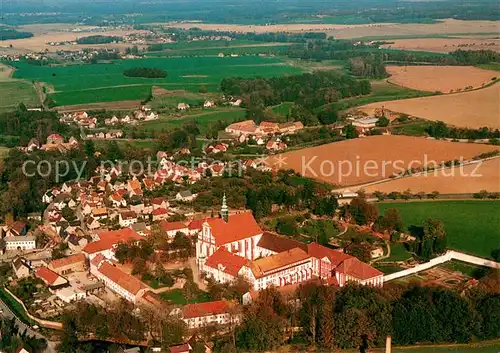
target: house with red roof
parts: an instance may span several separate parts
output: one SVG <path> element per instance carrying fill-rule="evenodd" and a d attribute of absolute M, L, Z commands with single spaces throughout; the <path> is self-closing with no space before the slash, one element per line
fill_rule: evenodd
<path fill-rule="evenodd" d="M 40 278 L 50 289 L 57 289 L 65 286 L 68 285 L 68 281 L 64 278 L 59 275 L 55 272 L 44 266 L 41 266 L 35 273 L 36 277 Z"/>
<path fill-rule="evenodd" d="M 168 217 L 168 210 L 164 208 L 158 208 L 152 211 L 154 212 L 151 213 L 152 217 L 152 220 L 155 221 L 166 220 Z"/>
<path fill-rule="evenodd" d="M 161 220 L 159 224 L 162 230 L 165 231 L 169 239 L 173 239 L 177 233 L 178 232 L 184 233 L 184 234 L 188 235 L 188 229 L 187 225 L 183 222 L 177 221 L 179 222 L 168 222 L 164 220 Z"/>
<path fill-rule="evenodd" d="M 144 295 L 148 288 L 145 284 L 135 277 L 124 272 L 112 264 L 101 255 L 95 258 L 91 262 L 91 273 L 105 284 L 105 286 L 117 294 L 129 301 L 135 303 Z"/>
<path fill-rule="evenodd" d="M 47 137 L 47 144 L 60 144 L 64 143 L 64 139 L 60 134 L 54 133 Z"/>
<path fill-rule="evenodd" d="M 75 254 L 64 258 L 52 260 L 48 266 L 49 269 L 60 275 L 65 275 L 69 273 L 76 272 L 80 272 L 85 270 L 85 265 L 86 259 L 84 254 L 80 253 L 79 254 Z"/>
<path fill-rule="evenodd" d="M 115 260 L 114 251 L 117 244 L 121 242 L 137 241 L 143 238 L 136 232 L 129 228 L 123 228 L 119 230 L 109 231 L 105 231 L 98 234 L 99 240 L 89 243 L 84 247 L 82 251 L 85 255 L 85 256 L 91 260 L 95 257 L 100 254 L 108 259 Z"/>
<path fill-rule="evenodd" d="M 181 308 L 177 308 L 171 311 L 170 315 L 175 316 L 183 320 L 187 324 L 188 328 L 193 329 L 200 328 L 212 325 L 222 326 L 232 324 L 238 324 L 241 319 L 241 314 L 236 312 L 234 303 L 225 300 L 216 301 L 203 303 L 189 304 Z"/>

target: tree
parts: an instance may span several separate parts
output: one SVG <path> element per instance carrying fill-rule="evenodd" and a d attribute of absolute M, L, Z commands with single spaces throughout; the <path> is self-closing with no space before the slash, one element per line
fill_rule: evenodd
<path fill-rule="evenodd" d="M 347 139 L 351 139 L 359 137 L 359 134 L 357 130 L 356 131 L 356 127 L 351 124 L 345 126 L 345 135 Z"/>
<path fill-rule="evenodd" d="M 387 127 L 389 125 L 390 121 L 389 119 L 384 116 L 383 116 L 379 118 L 379 119 L 376 123 L 377 126 L 382 127 Z"/>
<path fill-rule="evenodd" d="M 399 210 L 395 208 L 390 208 L 385 211 L 384 215 L 377 220 L 377 226 L 378 230 L 383 231 L 387 231 L 391 233 L 395 231 L 403 231 L 403 224 L 402 219 L 399 213 Z"/>
<path fill-rule="evenodd" d="M 377 219 L 378 215 L 378 211 L 377 207 L 373 204 L 367 202 L 364 198 L 356 197 L 351 202 L 348 207 L 348 213 L 352 218 L 356 224 L 363 225 L 368 225 L 372 223 Z"/>
<path fill-rule="evenodd" d="M 147 267 L 146 262 L 143 258 L 139 257 L 138 257 L 133 260 L 132 275 L 142 275 L 146 273 L 147 271 Z"/>
<path fill-rule="evenodd" d="M 183 343 L 183 338 L 187 332 L 187 328 L 185 323 L 181 320 L 172 318 L 168 318 L 163 322 L 162 335 L 162 351 L 169 351 L 169 346 L 177 345 Z"/>

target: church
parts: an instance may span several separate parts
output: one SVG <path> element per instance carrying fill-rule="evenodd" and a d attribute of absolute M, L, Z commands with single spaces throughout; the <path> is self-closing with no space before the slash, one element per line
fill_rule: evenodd
<path fill-rule="evenodd" d="M 250 211 L 230 215 L 224 195 L 220 218 L 209 218 L 204 221 L 196 245 L 196 260 L 199 271 L 221 283 L 231 282 L 239 276 L 246 279 L 251 285 L 253 290 L 261 290 L 271 286 L 281 287 L 290 284 L 295 284 L 318 278 L 331 285 L 343 286 L 350 280 L 364 285 L 383 286 L 383 273 L 356 258 L 345 253 L 341 250 L 331 249 L 316 243 L 306 244 L 268 232 L 263 232 Z"/>

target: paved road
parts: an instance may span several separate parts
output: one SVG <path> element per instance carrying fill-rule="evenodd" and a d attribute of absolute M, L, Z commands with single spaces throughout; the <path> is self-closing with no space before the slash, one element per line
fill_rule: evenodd
<path fill-rule="evenodd" d="M 29 326 L 25 324 L 16 316 L 14 314 L 6 304 L 0 299 L 0 310 L 1 308 L 2 312 L 0 315 L 1 316 L 5 317 L 10 319 L 14 317 L 17 325 L 19 328 L 20 332 L 23 332 L 25 329 L 29 335 L 33 335 L 37 337 L 38 338 L 44 338 L 47 340 L 48 344 L 47 348 L 44 353 L 55 353 L 56 351 L 54 348 L 55 344 L 54 343 L 49 341 L 43 336 L 39 333 L 35 331 Z"/>

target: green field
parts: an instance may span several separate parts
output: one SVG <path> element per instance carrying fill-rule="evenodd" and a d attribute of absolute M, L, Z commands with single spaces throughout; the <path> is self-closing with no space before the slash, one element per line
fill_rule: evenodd
<path fill-rule="evenodd" d="M 187 300 L 183 293 L 182 289 L 172 289 L 174 290 L 167 291 L 160 294 L 161 298 L 171 304 L 179 305 L 183 305 L 195 303 L 199 303 L 206 302 L 210 301 L 210 298 L 206 292 L 200 291 L 196 296 L 196 297 L 190 300 Z"/>
<path fill-rule="evenodd" d="M 273 112 L 281 116 L 285 117 L 288 115 L 294 104 L 293 102 L 285 102 L 278 105 L 271 107 L 272 112 Z"/>
<path fill-rule="evenodd" d="M 461 251 L 483 257 L 490 257 L 492 250 L 500 248 L 500 202 L 487 200 L 455 200 L 451 201 L 399 202 L 377 203 L 380 214 L 389 208 L 395 208 L 399 209 L 406 230 L 410 226 L 422 226 L 424 221 L 428 218 L 443 220 L 447 234 L 448 247 Z"/>
<path fill-rule="evenodd" d="M 389 246 L 391 246 L 391 254 L 389 258 L 384 261 L 404 261 L 408 259 L 412 256 L 406 249 L 403 243 L 393 243 Z"/>
<path fill-rule="evenodd" d="M 7 81 L 0 81 L 0 111 L 14 110 L 22 101 L 27 107 L 34 107 L 40 105 L 36 91 L 32 84 L 28 82 L 23 81 L 19 80 L 11 80 Z"/>
<path fill-rule="evenodd" d="M 207 131 L 209 125 L 216 123 L 219 119 L 225 122 L 232 122 L 245 117 L 246 113 L 245 109 L 235 108 L 225 108 L 227 109 L 213 111 L 207 110 L 200 114 L 188 115 L 182 118 L 162 118 L 157 120 L 146 122 L 142 125 L 146 131 L 166 131 L 174 129 L 194 120 L 199 128 L 201 134 Z"/>
<path fill-rule="evenodd" d="M 59 105 L 66 105 L 141 99 L 147 98 L 153 85 L 159 86 L 171 90 L 177 90 L 181 89 L 197 93 L 203 85 L 208 91 L 214 92 L 218 90 L 220 82 L 223 78 L 236 76 L 245 77 L 269 77 L 300 73 L 301 69 L 290 66 L 278 58 L 251 56 L 240 56 L 238 57 L 186 57 L 164 58 L 151 58 L 115 61 L 111 63 L 87 65 L 49 66 L 42 67 L 31 65 L 25 62 L 16 63 L 17 69 L 13 75 L 17 78 L 40 81 L 48 84 L 55 90 L 48 95 Z M 168 77 L 155 79 L 124 77 L 123 70 L 134 67 L 157 67 L 168 71 Z"/>

